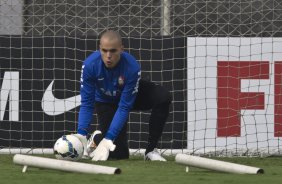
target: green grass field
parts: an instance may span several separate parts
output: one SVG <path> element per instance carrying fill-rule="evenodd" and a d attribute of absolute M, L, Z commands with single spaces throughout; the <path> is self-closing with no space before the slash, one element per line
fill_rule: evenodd
<path fill-rule="evenodd" d="M 34 168 L 28 168 L 27 173 L 22 173 L 22 166 L 13 164 L 12 160 L 13 156 L 11 155 L 0 155 L 0 183 L 7 184 L 19 183 L 20 184 L 28 184 L 32 183 L 49 184 L 55 183 L 60 184 L 91 184 L 95 184 L 99 183 L 104 184 L 112 183 L 116 184 L 123 183 L 143 184 L 154 183 L 164 184 L 169 183 L 169 184 L 186 183 L 196 184 L 200 183 L 217 184 L 242 184 L 246 183 L 250 184 L 254 183 L 259 184 L 277 184 L 282 182 L 282 158 L 277 157 L 263 158 L 219 158 L 221 160 L 263 168 L 266 174 L 256 175 L 244 175 L 223 173 L 190 167 L 188 173 L 185 172 L 185 166 L 176 164 L 173 157 L 168 157 L 169 162 L 147 162 L 143 161 L 142 157 L 132 157 L 128 160 L 115 161 L 99 162 L 95 163 L 96 164 L 117 167 L 121 168 L 122 173 L 118 175 L 85 174 L 65 172 L 53 170 Z M 93 163 L 90 161 L 84 161 L 86 162 Z"/>

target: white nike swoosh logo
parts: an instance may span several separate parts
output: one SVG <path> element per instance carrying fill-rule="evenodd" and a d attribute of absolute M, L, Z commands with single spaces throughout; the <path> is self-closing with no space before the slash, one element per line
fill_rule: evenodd
<path fill-rule="evenodd" d="M 80 105 L 81 103 L 81 96 L 79 95 L 75 96 L 65 99 L 58 99 L 54 97 L 52 90 L 52 88 L 54 81 L 52 81 L 49 85 L 47 89 L 45 91 L 43 95 L 41 105 L 43 110 L 47 115 L 54 116 L 62 114 Z"/>

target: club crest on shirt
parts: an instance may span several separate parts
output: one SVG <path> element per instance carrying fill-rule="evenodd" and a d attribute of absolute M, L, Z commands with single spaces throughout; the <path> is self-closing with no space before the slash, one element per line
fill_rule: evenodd
<path fill-rule="evenodd" d="M 118 84 L 119 86 L 123 86 L 124 84 L 124 77 L 123 76 L 119 76 L 118 80 Z"/>

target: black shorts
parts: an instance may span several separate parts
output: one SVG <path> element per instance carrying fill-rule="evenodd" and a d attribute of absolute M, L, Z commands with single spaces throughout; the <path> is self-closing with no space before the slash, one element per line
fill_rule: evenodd
<path fill-rule="evenodd" d="M 139 86 L 138 91 L 132 110 L 148 110 L 153 109 L 154 105 L 162 103 L 164 101 L 171 100 L 170 94 L 163 86 L 157 85 L 152 82 L 146 81 L 141 79 L 139 82 Z M 98 120 L 98 129 L 102 131 L 103 135 L 105 135 L 110 125 L 118 107 L 118 104 L 95 102 L 95 109 L 97 114 Z M 127 133 L 127 128 L 126 123 L 118 136 L 115 141 L 116 146 L 116 150 L 110 153 L 110 157 L 118 159 L 125 159 L 129 157 Z"/>

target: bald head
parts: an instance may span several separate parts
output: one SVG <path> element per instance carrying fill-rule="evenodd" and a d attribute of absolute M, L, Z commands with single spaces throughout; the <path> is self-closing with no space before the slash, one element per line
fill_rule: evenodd
<path fill-rule="evenodd" d="M 121 46 L 122 44 L 122 40 L 120 34 L 117 32 L 112 30 L 108 30 L 104 32 L 101 34 L 100 41 L 100 45 L 101 43 L 101 41 L 105 39 L 106 39 L 112 42 L 115 41 L 113 42 L 118 42 Z"/>

